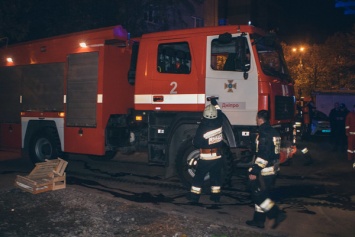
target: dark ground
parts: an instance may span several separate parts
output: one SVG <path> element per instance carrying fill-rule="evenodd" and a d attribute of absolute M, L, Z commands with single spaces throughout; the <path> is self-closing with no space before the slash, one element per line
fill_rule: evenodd
<path fill-rule="evenodd" d="M 253 207 L 247 203 L 239 206 L 228 204 L 229 200 L 227 196 L 222 197 L 225 203 L 218 210 L 209 209 L 204 206 L 198 207 L 186 205 L 177 207 L 157 201 L 169 196 L 169 192 L 158 187 L 150 189 L 151 194 L 157 193 L 153 202 L 142 203 L 115 196 L 113 191 L 103 192 L 98 189 L 94 189 L 73 182 L 73 177 L 67 177 L 68 184 L 65 189 L 47 192 L 35 195 L 21 190 L 14 186 L 14 180 L 17 174 L 26 175 L 30 170 L 18 153 L 0 151 L 0 237 L 14 237 L 31 236 L 36 237 L 83 236 L 162 236 L 187 237 L 282 236 L 310 236 L 314 237 L 345 236 L 354 236 L 355 228 L 353 221 L 355 217 L 355 186 L 353 182 L 355 178 L 355 172 L 352 168 L 352 163 L 346 160 L 346 155 L 344 151 L 332 152 L 330 144 L 325 140 L 306 141 L 300 145 L 307 145 L 313 158 L 313 163 L 308 165 L 298 152 L 293 160 L 293 164 L 289 166 L 282 166 L 275 190 L 277 201 L 282 209 L 287 213 L 288 217 L 276 231 L 268 228 L 264 230 L 255 229 L 245 226 L 244 221 L 252 216 Z M 173 203 L 185 201 L 181 195 L 179 201 L 171 199 Z M 109 190 L 129 190 L 121 187 Z M 132 189 L 139 190 L 139 185 Z M 128 196 L 132 193 L 124 193 Z"/>
<path fill-rule="evenodd" d="M 128 236 L 132 237 L 145 236 L 172 236 L 176 237 L 199 236 L 212 236 L 216 237 L 237 236 L 245 237 L 258 236 L 273 236 L 263 233 L 259 233 L 252 230 L 244 230 L 236 227 L 234 228 L 212 223 L 207 219 L 199 219 L 179 213 L 168 213 L 158 208 L 150 208 L 137 204 L 128 203 L 107 196 L 89 192 L 73 186 L 70 186 L 64 189 L 34 195 L 15 188 L 0 190 L 1 195 L 0 202 L 1 211 L 0 214 L 0 237 L 20 237 L 24 236 L 43 237 L 76 236 L 92 236 L 96 237 L 103 236 L 107 237 L 114 236 Z"/>

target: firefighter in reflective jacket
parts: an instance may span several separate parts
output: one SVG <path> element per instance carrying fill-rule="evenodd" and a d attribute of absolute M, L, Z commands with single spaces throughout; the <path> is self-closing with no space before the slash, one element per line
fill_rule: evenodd
<path fill-rule="evenodd" d="M 222 112 L 216 101 L 213 97 L 210 105 L 206 106 L 203 113 L 203 117 L 193 140 L 193 145 L 200 150 L 200 155 L 198 160 L 190 160 L 190 162 L 197 162 L 196 170 L 188 198 L 193 203 L 198 203 L 202 190 L 202 186 L 204 182 L 205 175 L 209 172 L 210 176 L 211 194 L 209 199 L 215 202 L 219 202 L 221 189 L 221 177 L 222 161 L 221 157 L 222 137 L 222 125 L 223 123 Z"/>
<path fill-rule="evenodd" d="M 259 127 L 259 133 L 256 140 L 256 150 L 257 154 L 255 162 L 251 168 L 249 168 L 249 182 L 252 199 L 255 205 L 255 209 L 253 219 L 246 221 L 247 225 L 263 228 L 267 217 L 270 219 L 275 219 L 272 228 L 276 228 L 282 221 L 286 219 L 286 214 L 279 210 L 278 206 L 270 199 L 269 192 L 274 183 L 277 171 L 278 171 L 278 163 L 281 139 L 279 133 L 273 128 L 271 126 L 269 122 L 269 112 L 265 110 L 260 110 L 257 114 L 256 118 L 257 124 Z"/>
<path fill-rule="evenodd" d="M 346 133 L 348 140 L 348 147 L 347 151 L 348 155 L 348 160 L 352 160 L 355 161 L 355 103 L 351 112 L 347 114 L 345 123 L 345 127 Z"/>

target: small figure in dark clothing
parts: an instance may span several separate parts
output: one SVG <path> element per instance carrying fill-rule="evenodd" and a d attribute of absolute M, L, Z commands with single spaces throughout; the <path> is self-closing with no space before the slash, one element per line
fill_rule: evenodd
<path fill-rule="evenodd" d="M 221 176 L 222 162 L 221 149 L 223 141 L 222 132 L 222 126 L 223 122 L 222 113 L 216 101 L 213 97 L 211 100 L 211 104 L 206 107 L 203 113 L 203 118 L 196 132 L 196 134 L 193 140 L 193 145 L 200 150 L 200 156 L 198 160 L 192 160 L 189 162 L 197 162 L 196 172 L 192 182 L 192 184 L 188 198 L 193 203 L 198 203 L 202 190 L 202 186 L 204 182 L 205 175 L 209 172 L 210 176 L 211 194 L 210 199 L 215 202 L 219 202 L 221 189 Z"/>

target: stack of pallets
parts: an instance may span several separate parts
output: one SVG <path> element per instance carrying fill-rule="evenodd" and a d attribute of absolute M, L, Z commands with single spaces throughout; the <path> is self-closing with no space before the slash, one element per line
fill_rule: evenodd
<path fill-rule="evenodd" d="M 18 175 L 15 181 L 15 185 L 25 191 L 27 191 L 33 194 L 36 194 L 48 191 L 62 189 L 66 187 L 66 173 L 64 172 L 66 168 L 68 163 L 62 159 L 59 158 L 54 160 L 47 160 L 44 162 L 36 163 L 35 167 L 28 176 L 22 176 Z"/>

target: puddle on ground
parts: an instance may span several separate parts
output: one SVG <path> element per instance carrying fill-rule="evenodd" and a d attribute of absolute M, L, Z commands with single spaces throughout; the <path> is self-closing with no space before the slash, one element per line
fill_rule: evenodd
<path fill-rule="evenodd" d="M 85 186 L 83 187 L 94 189 L 103 192 L 109 193 L 115 197 L 123 198 L 124 199 L 135 202 L 140 203 L 152 203 L 156 204 L 161 203 L 166 203 L 171 202 L 174 200 L 161 194 L 155 195 L 153 195 L 147 192 L 134 192 L 126 190 L 114 188 L 103 185 L 100 183 L 95 181 L 73 177 L 67 177 L 67 184 Z M 113 191 L 113 190 L 117 190 L 118 191 Z"/>
<path fill-rule="evenodd" d="M 285 204 L 303 206 L 320 206 L 337 208 L 345 210 L 355 210 L 355 205 L 351 200 L 351 196 L 355 196 L 355 190 L 347 189 L 335 185 L 303 184 L 297 185 L 290 185 L 277 187 L 270 192 L 272 199 L 278 203 Z M 129 191 L 105 186 L 98 182 L 89 180 L 72 177 L 67 177 L 67 183 L 72 184 L 81 185 L 90 188 L 109 193 L 114 196 L 140 203 L 152 203 L 156 204 L 161 203 L 171 203 L 177 205 L 190 205 L 184 202 L 180 203 L 175 202 L 175 199 L 181 198 L 181 196 L 173 197 L 168 197 L 162 194 L 154 195 L 148 192 L 133 192 Z M 215 206 L 201 204 L 203 207 L 209 209 L 217 209 L 221 206 L 234 205 L 250 205 L 251 202 L 249 192 L 241 188 L 225 188 L 225 194 L 222 190 L 222 195 L 234 201 Z M 115 173 L 104 171 L 98 168 L 93 168 L 85 162 L 85 169 L 90 171 L 95 174 L 106 175 L 114 178 L 125 177 L 125 176 L 142 178 L 150 180 L 162 180 L 162 178 L 157 176 L 141 175 L 134 174 L 127 172 L 121 172 Z M 290 176 L 281 175 L 279 179 L 300 180 L 324 180 L 312 177 Z M 333 175 L 331 178 L 348 177 L 348 174 L 338 174 Z M 314 215 L 315 213 L 306 209 L 299 211 L 301 213 Z"/>
<path fill-rule="evenodd" d="M 309 210 L 302 210 L 297 212 L 302 213 L 314 215 L 317 213 Z"/>
<path fill-rule="evenodd" d="M 162 178 L 158 176 L 143 175 L 135 174 L 128 172 L 109 172 L 109 171 L 98 168 L 94 168 L 89 165 L 88 162 L 77 160 L 75 161 L 84 163 L 84 170 L 90 171 L 95 174 L 104 175 L 106 175 L 113 178 L 125 177 L 126 176 L 132 177 L 132 176 L 136 177 L 143 178 L 151 180 L 162 180 Z M 70 171 L 68 171 L 66 172 L 70 174 Z"/>
<path fill-rule="evenodd" d="M 275 188 L 271 193 L 272 198 L 277 202 L 285 204 L 294 204 L 306 206 L 321 206 L 326 207 L 337 208 L 345 210 L 355 210 L 355 206 L 351 199 L 354 194 L 353 190 L 349 189 L 345 191 L 341 187 L 332 185 L 306 185 L 295 185 L 283 186 Z"/>

